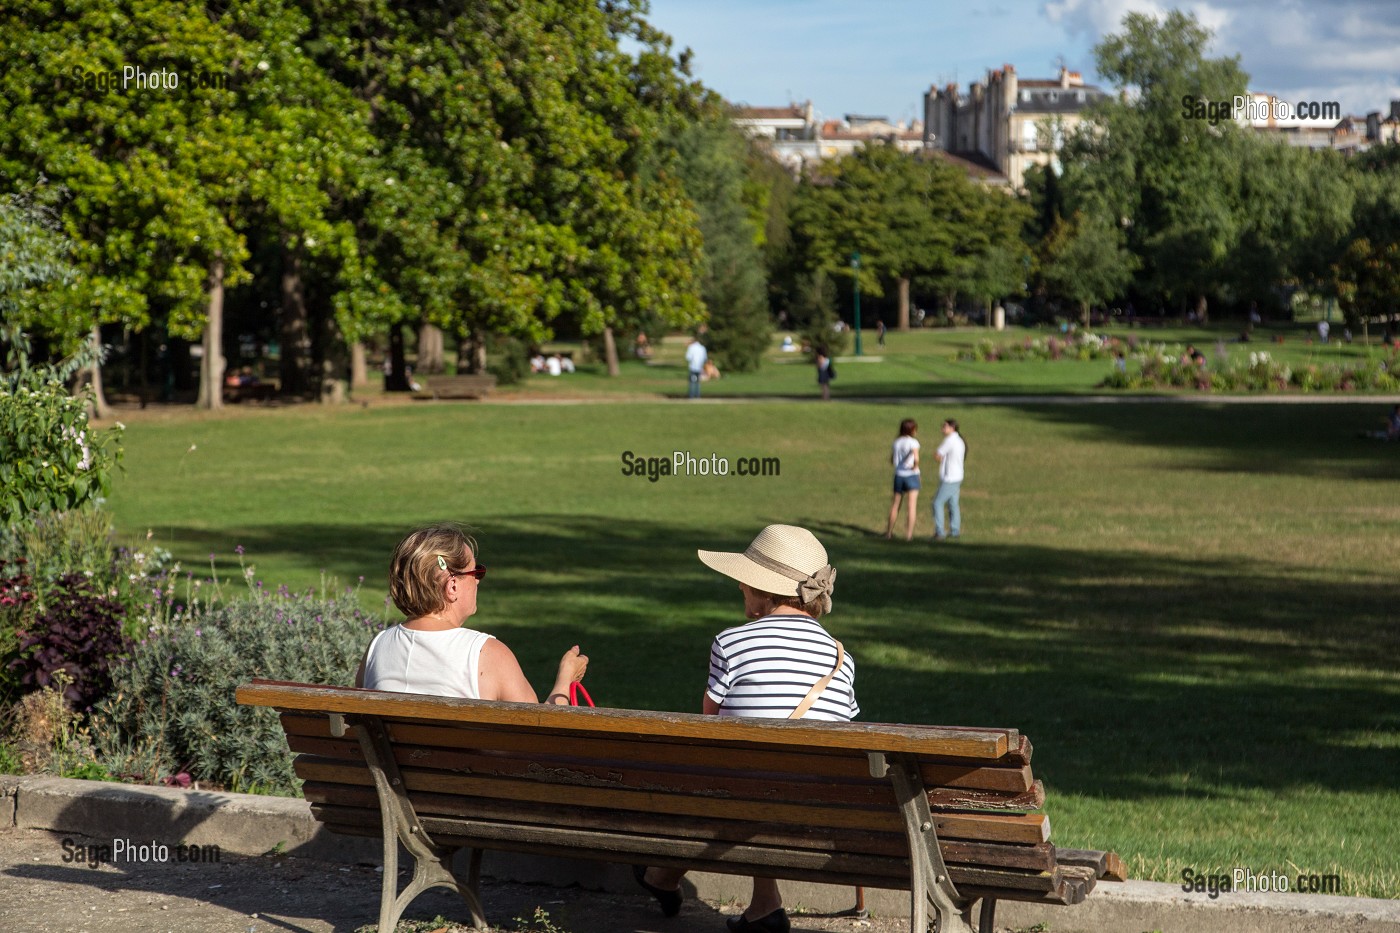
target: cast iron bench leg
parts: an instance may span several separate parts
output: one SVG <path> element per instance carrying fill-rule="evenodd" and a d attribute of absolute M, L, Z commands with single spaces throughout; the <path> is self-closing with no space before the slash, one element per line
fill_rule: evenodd
<path fill-rule="evenodd" d="M 356 730 L 364 757 L 373 776 L 380 805 L 384 854 L 382 891 L 379 930 L 392 933 L 404 909 L 423 891 L 436 886 L 448 887 L 458 892 L 467 904 L 474 928 L 484 930 L 488 928 L 478 895 L 481 857 L 480 850 L 473 849 L 467 878 L 463 879 L 452 869 L 452 859 L 458 848 L 436 845 L 425 831 L 416 815 L 388 741 L 384 725 L 377 717 L 358 718 Z M 414 859 L 414 876 L 403 892 L 397 892 L 398 847 L 401 843 Z M 331 732 L 343 734 L 345 725 L 338 715 L 332 717 Z"/>

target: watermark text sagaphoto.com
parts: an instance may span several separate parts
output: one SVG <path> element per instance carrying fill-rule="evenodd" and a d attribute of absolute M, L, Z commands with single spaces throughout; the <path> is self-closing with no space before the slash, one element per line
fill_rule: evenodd
<path fill-rule="evenodd" d="M 222 857 L 218 844 L 197 845 L 181 843 L 172 846 L 154 840 L 144 841 L 116 838 L 109 843 L 87 843 L 65 838 L 60 842 L 63 852 L 61 861 L 66 864 L 76 864 L 96 868 L 106 864 L 167 863 L 218 863 Z"/>
<path fill-rule="evenodd" d="M 1237 95 L 1230 101 L 1212 101 L 1189 95 L 1182 97 L 1182 119 L 1206 121 L 1213 126 L 1227 119 L 1243 123 L 1290 122 L 1304 120 L 1336 121 L 1341 119 L 1341 106 L 1339 101 L 1300 101 L 1293 103 L 1275 98 L 1262 98 L 1254 96 Z"/>
<path fill-rule="evenodd" d="M 65 89 L 102 94 L 156 91 L 169 92 L 187 88 L 224 90 L 230 86 L 230 75 L 213 71 L 198 71 L 184 75 L 171 68 L 145 68 L 135 65 L 128 65 L 116 70 L 90 70 L 75 66 L 61 82 Z"/>
<path fill-rule="evenodd" d="M 1256 871 L 1246 867 L 1236 867 L 1229 873 L 1210 874 L 1187 867 L 1181 871 L 1181 889 L 1187 893 L 1204 893 L 1213 900 L 1223 893 L 1289 893 L 1312 894 L 1342 894 L 1342 884 L 1340 874 L 1299 873 L 1295 875 L 1271 870 Z"/>
<path fill-rule="evenodd" d="M 645 456 L 628 450 L 621 453 L 621 472 L 624 477 L 644 477 L 650 482 L 656 483 L 663 477 L 681 476 L 686 477 L 777 477 L 781 475 L 780 457 L 743 456 L 731 458 L 714 453 L 697 455 L 693 452 L 677 450 L 666 456 Z"/>

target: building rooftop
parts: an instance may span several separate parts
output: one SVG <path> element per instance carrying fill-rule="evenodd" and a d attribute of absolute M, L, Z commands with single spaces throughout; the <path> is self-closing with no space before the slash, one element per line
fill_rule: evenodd
<path fill-rule="evenodd" d="M 806 107 L 794 104 L 786 107 L 756 107 L 738 106 L 733 109 L 732 118 L 738 120 L 759 120 L 792 119 L 803 120 L 806 116 Z"/>

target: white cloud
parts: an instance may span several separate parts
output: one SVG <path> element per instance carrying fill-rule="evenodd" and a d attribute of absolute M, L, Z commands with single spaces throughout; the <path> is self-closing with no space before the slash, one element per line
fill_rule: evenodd
<path fill-rule="evenodd" d="M 1171 7 L 1190 12 L 1216 35 L 1208 54 L 1221 56 L 1240 55 L 1241 66 L 1250 76 L 1250 90 L 1272 93 L 1286 100 L 1338 100 L 1345 112 L 1362 114 L 1373 109 L 1387 110 L 1390 100 L 1400 98 L 1400 4 L 1390 0 L 1221 0 L 1174 3 L 1151 0 L 1048 0 L 1042 8 L 1045 17 L 1072 35 L 1084 35 L 1094 41 L 1119 30 L 1123 16 L 1132 11 L 1160 17 Z"/>
<path fill-rule="evenodd" d="M 1124 17 L 1131 12 L 1143 13 L 1159 18 L 1165 15 L 1166 9 L 1154 0 L 1051 0 L 1045 4 L 1044 12 L 1051 22 L 1062 24 L 1070 34 L 1087 34 L 1096 38 L 1117 31 Z"/>

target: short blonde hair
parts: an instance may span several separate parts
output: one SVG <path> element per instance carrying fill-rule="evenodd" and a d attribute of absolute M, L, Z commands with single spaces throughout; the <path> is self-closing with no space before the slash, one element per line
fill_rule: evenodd
<path fill-rule="evenodd" d="M 438 559 L 446 563 L 446 572 L 461 573 L 466 571 L 477 551 L 477 542 L 455 525 L 443 523 L 419 528 L 406 535 L 395 548 L 389 570 L 389 593 L 396 607 L 411 620 L 442 610 L 446 604 L 441 581 L 444 570 Z"/>

